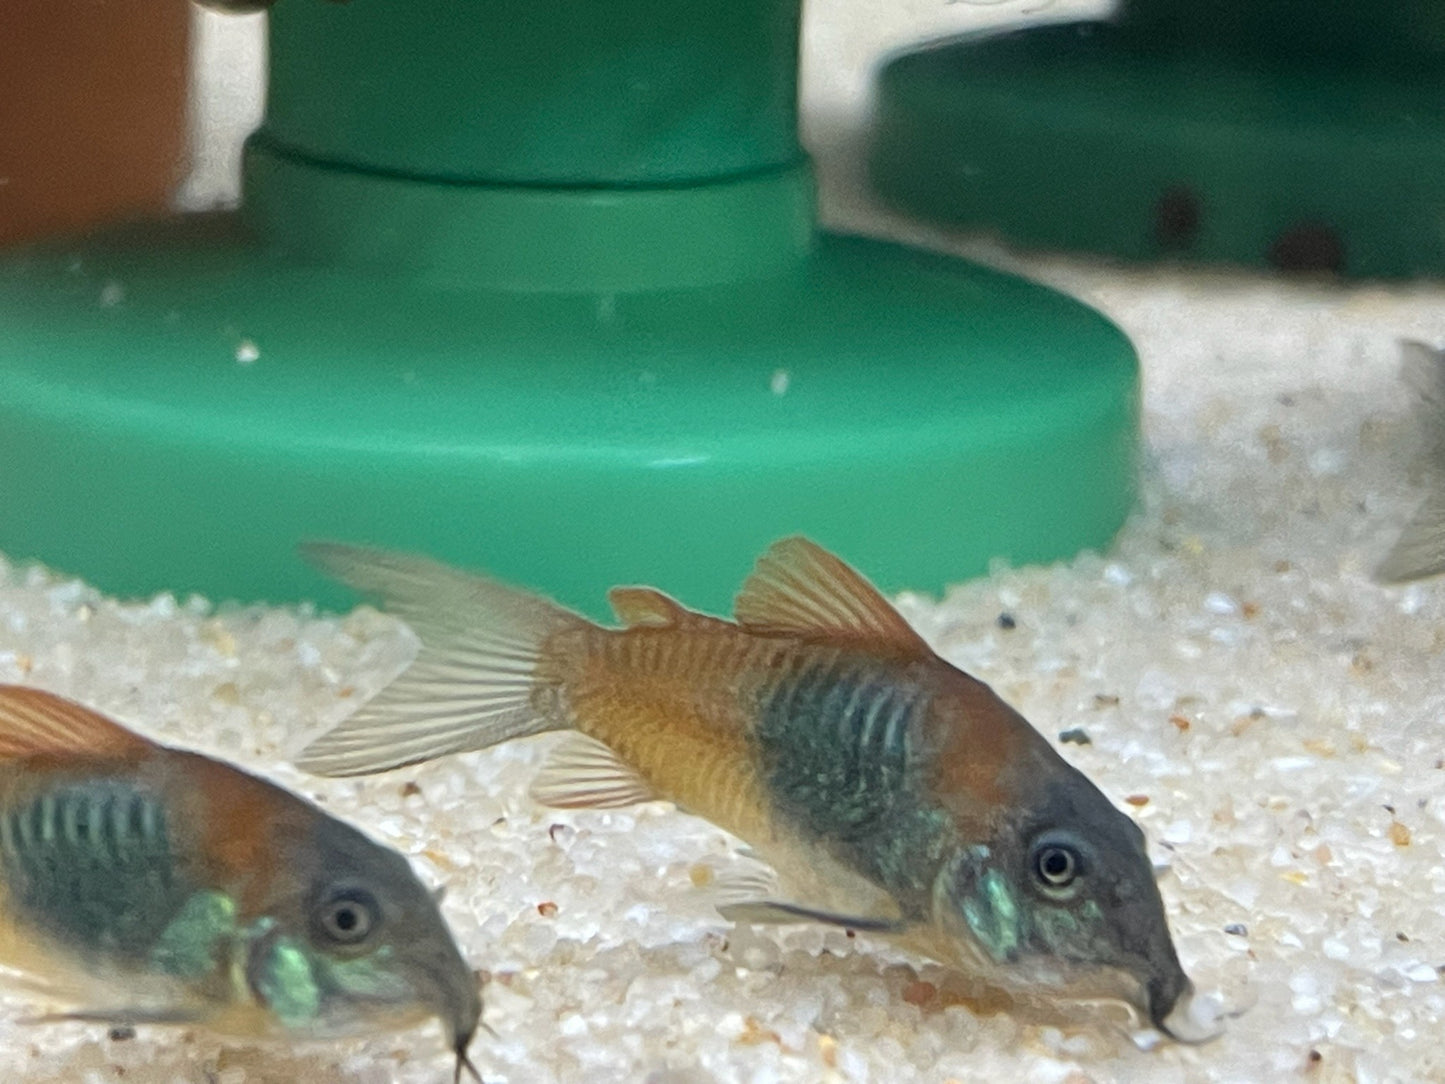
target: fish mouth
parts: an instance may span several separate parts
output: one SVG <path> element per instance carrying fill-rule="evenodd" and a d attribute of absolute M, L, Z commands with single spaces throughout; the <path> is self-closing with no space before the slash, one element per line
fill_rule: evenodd
<path fill-rule="evenodd" d="M 1222 1021 L 1224 1014 L 1213 999 L 1199 995 L 1191 982 L 1186 979 L 1176 995 L 1169 997 L 1157 997 L 1157 988 L 1150 986 L 1148 1011 L 1151 1021 L 1158 1030 L 1175 1041 L 1192 1045 L 1207 1043 L 1223 1033 Z"/>

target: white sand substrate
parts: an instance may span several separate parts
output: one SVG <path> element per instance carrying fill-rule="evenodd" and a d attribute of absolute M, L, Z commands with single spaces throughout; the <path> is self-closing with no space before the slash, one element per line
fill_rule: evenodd
<path fill-rule="evenodd" d="M 901 609 L 948 659 L 990 682 L 1050 737 L 1081 727 L 1092 742 L 1060 749 L 1142 823 L 1167 871 L 1161 883 L 1182 958 L 1198 984 L 1244 1011 L 1212 1045 L 1139 1050 L 1123 1027 L 1096 1017 L 1077 1027 L 974 1014 L 936 994 L 944 972 L 871 940 L 821 928 L 739 931 L 715 915 L 707 882 L 730 862 L 734 840 L 660 802 L 621 812 L 556 813 L 531 804 L 525 790 L 552 736 L 367 780 L 317 781 L 284 763 L 304 737 L 340 719 L 400 669 L 412 647 L 404 628 L 366 608 L 343 617 L 162 598 L 120 603 L 59 574 L 0 564 L 0 681 L 27 681 L 83 700 L 159 738 L 221 755 L 306 793 L 410 855 L 427 881 L 448 886 L 444 909 L 471 961 L 488 974 L 486 1023 L 473 1053 L 490 1084 L 779 1082 L 1444 1081 L 1445 958 L 1445 580 L 1386 589 L 1369 574 L 1430 481 L 1417 467 L 1421 437 L 1398 374 L 1397 337 L 1445 341 L 1445 289 L 1423 286 L 1289 284 L 1243 273 L 1102 267 L 1078 259 L 1016 256 L 986 242 L 939 237 L 865 205 L 849 140 L 818 125 L 826 215 L 833 223 L 937 244 L 1035 275 L 1100 307 L 1129 333 L 1142 356 L 1146 410 L 1141 504 L 1113 548 L 1050 567 L 1000 568 L 939 598 L 904 595 Z M 227 1046 L 201 1033 L 148 1029 L 118 1042 L 96 1026 L 16 1024 L 35 1004 L 8 994 L 0 1006 L 0 1059 L 4 1080 L 126 1082 L 440 1082 L 451 1074 L 437 1029 L 307 1048 Z M 825 105 L 857 94 L 857 81 L 813 77 Z M 817 7 L 861 22 L 867 6 L 852 0 Z M 819 31 L 807 60 L 816 74 L 829 34 Z"/>

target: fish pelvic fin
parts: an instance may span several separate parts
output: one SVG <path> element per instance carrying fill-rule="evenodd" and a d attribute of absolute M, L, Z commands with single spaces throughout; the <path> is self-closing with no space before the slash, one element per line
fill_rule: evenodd
<path fill-rule="evenodd" d="M 570 735 L 555 748 L 531 785 L 530 796 L 539 804 L 561 809 L 607 809 L 623 807 L 655 799 L 656 795 L 648 783 L 632 768 L 619 759 L 606 745 L 579 733 Z"/>
<path fill-rule="evenodd" d="M 761 557 L 735 599 L 735 613 L 738 623 L 753 632 L 857 643 L 910 658 L 932 657 L 932 650 L 876 588 L 848 564 L 804 537 L 794 536 L 775 542 Z"/>
<path fill-rule="evenodd" d="M 342 776 L 379 772 L 571 725 L 560 702 L 560 679 L 550 662 L 549 643 L 557 633 L 587 627 L 587 620 L 539 596 L 417 556 L 330 543 L 308 543 L 301 548 L 304 557 L 321 570 L 365 594 L 380 596 L 386 609 L 405 620 L 421 642 L 413 664 L 371 701 L 305 749 L 296 764 L 317 775 Z"/>
<path fill-rule="evenodd" d="M 157 746 L 112 720 L 78 704 L 44 690 L 14 685 L 0 685 L 0 760 L 17 759 L 41 755 L 57 756 L 122 757 L 139 755 Z"/>

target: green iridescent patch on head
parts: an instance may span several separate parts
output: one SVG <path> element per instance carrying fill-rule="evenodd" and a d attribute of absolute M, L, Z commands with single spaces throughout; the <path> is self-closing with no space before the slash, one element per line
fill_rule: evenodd
<path fill-rule="evenodd" d="M 172 921 L 166 926 L 151 953 L 150 964 L 157 971 L 182 978 L 198 978 L 215 971 L 225 955 L 221 950 L 224 943 L 232 940 L 237 932 L 235 902 L 224 894 L 214 891 L 201 891 L 190 896 Z"/>
<path fill-rule="evenodd" d="M 1074 947 L 1081 939 L 1081 924 L 1078 917 L 1065 908 L 1056 906 L 1044 906 L 1037 909 L 1034 918 L 1034 927 L 1044 943 L 1051 951 L 1061 954 Z"/>
<path fill-rule="evenodd" d="M 339 994 L 373 1001 L 398 1003 L 412 999 L 416 994 L 412 984 L 402 977 L 393 966 L 394 952 L 390 946 L 384 946 L 373 953 L 362 957 L 335 959 L 324 956 L 317 958 L 315 965 L 327 989 Z"/>
<path fill-rule="evenodd" d="M 322 1005 L 322 993 L 310 955 L 299 943 L 288 937 L 278 936 L 268 942 L 265 951 L 254 960 L 248 977 L 252 988 L 261 1002 L 271 1011 L 285 1027 L 301 1028 L 315 1022 Z"/>
<path fill-rule="evenodd" d="M 1016 954 L 1022 941 L 1022 916 L 1018 905 L 1003 875 L 995 870 L 987 870 L 979 879 L 977 893 L 963 901 L 962 910 L 970 930 L 992 959 L 1000 963 L 1006 962 Z"/>

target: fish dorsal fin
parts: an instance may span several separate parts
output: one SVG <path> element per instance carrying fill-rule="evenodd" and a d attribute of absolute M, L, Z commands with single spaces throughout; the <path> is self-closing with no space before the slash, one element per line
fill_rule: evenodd
<path fill-rule="evenodd" d="M 751 631 L 768 634 L 787 634 L 872 644 L 913 656 L 931 655 L 929 647 L 875 587 L 842 560 L 803 537 L 795 536 L 776 541 L 762 556 L 735 600 L 736 621 Z"/>
<path fill-rule="evenodd" d="M 112 756 L 134 754 L 152 748 L 152 743 L 98 713 L 49 692 L 24 686 L 0 685 L 0 761 L 39 755 L 69 755 Z"/>

